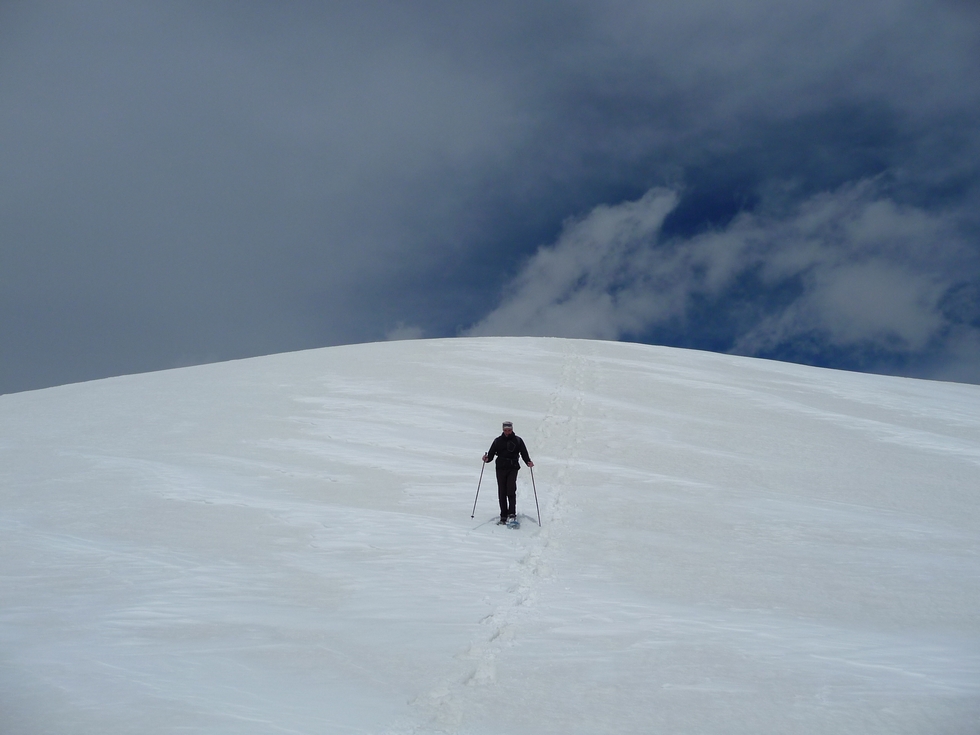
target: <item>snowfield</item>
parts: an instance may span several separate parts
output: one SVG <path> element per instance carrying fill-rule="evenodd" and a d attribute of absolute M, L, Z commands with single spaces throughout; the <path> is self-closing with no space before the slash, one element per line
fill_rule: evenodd
<path fill-rule="evenodd" d="M 7 735 L 436 733 L 509 734 L 662 733 L 666 735 L 871 733 L 976 734 L 980 727 L 980 387 L 838 372 L 730 356 L 622 343 L 534 338 L 478 338 L 346 346 L 118 378 L 0 397 L 0 733 Z M 475 519 L 470 518 L 484 453 L 506 418 L 529 445 L 543 526 L 538 527 L 528 469 L 521 470 L 518 506 L 524 516 L 519 531 L 498 526 L 493 466 L 484 473 Z"/>

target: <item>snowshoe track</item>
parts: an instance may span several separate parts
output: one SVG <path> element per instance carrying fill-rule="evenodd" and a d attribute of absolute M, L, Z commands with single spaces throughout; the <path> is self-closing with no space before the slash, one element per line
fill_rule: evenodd
<path fill-rule="evenodd" d="M 444 682 L 413 702 L 421 711 L 423 722 L 410 731 L 414 735 L 425 733 L 457 733 L 465 716 L 477 718 L 491 717 L 498 706 L 493 692 L 497 679 L 498 661 L 508 648 L 519 643 L 521 628 L 533 617 L 539 586 L 554 578 L 555 558 L 560 555 L 568 517 L 575 515 L 577 510 L 571 500 L 575 460 L 582 441 L 587 394 L 597 381 L 591 345 L 586 342 L 562 341 L 561 369 L 544 417 L 530 441 L 532 457 L 541 462 L 534 479 L 538 487 L 542 526 L 538 529 L 536 517 L 521 513 L 529 528 L 507 535 L 523 553 L 513 568 L 504 570 L 506 595 L 480 623 L 485 632 L 454 658 L 467 664 L 462 674 L 450 675 Z M 519 503 L 533 508 L 534 501 L 530 473 L 525 469 L 520 480 Z"/>

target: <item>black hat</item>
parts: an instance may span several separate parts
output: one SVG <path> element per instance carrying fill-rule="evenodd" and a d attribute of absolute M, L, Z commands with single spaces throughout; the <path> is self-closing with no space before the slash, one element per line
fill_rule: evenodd
<path fill-rule="evenodd" d="M 502 425 L 503 428 L 513 428 L 513 424 L 509 421 L 505 421 Z"/>

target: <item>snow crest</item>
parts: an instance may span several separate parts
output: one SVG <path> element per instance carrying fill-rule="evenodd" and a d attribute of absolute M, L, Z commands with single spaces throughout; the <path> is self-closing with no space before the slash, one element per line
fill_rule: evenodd
<path fill-rule="evenodd" d="M 435 733 L 909 733 L 970 732 L 980 723 L 980 512 L 975 481 L 980 449 L 980 388 L 869 376 L 734 357 L 619 343 L 534 337 L 408 341 L 341 347 L 128 377 L 0 397 L 0 571 L 5 581 L 0 627 L 0 732 L 157 733 L 373 732 L 400 735 Z M 494 476 L 484 474 L 475 521 L 470 519 L 483 454 L 504 419 L 511 419 L 531 450 L 542 524 L 539 528 L 530 472 L 519 474 L 519 530 L 497 526 Z"/>

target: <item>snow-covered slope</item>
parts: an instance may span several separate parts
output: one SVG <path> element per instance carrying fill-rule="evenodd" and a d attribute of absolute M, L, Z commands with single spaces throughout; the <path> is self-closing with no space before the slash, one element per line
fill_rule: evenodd
<path fill-rule="evenodd" d="M 49 733 L 691 733 L 974 733 L 980 731 L 980 388 L 819 370 L 793 365 L 631 344 L 545 339 L 491 338 L 404 342 L 342 347 L 120 378 L 0 397 L 0 731 L 5 735 Z M 475 520 L 470 518 L 484 453 L 503 419 L 511 419 L 531 450 L 543 525 L 537 526 L 528 470 L 521 471 L 519 531 L 498 527 L 492 468 L 484 474 Z"/>

